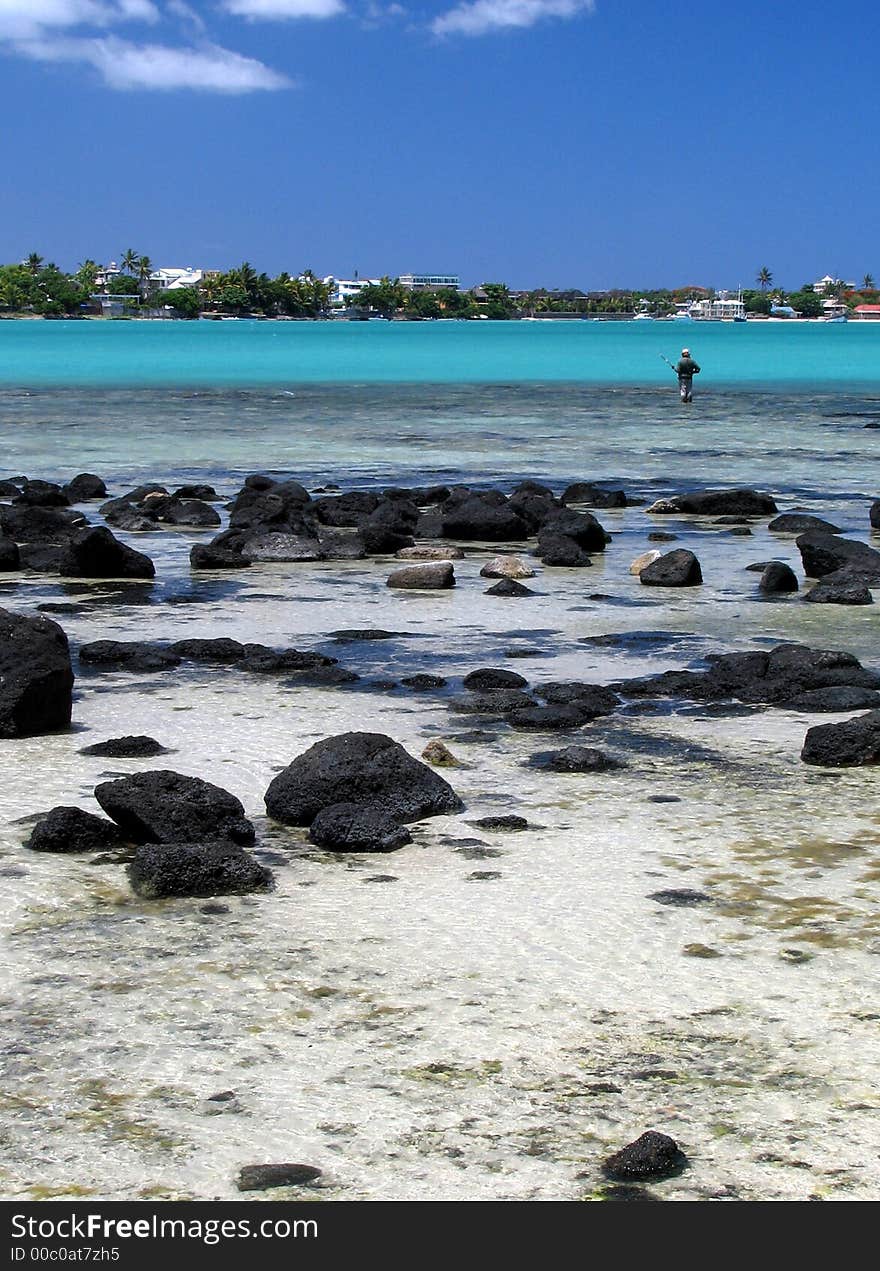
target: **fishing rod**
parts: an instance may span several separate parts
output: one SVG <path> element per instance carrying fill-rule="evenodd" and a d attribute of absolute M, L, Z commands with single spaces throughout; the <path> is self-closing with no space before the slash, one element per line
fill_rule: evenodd
<path fill-rule="evenodd" d="M 661 359 L 677 374 L 677 369 L 664 355 L 660 354 Z"/>

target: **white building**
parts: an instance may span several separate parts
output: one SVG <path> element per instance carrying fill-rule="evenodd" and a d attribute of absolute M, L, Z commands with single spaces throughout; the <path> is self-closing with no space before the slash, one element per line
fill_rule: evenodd
<path fill-rule="evenodd" d="M 204 270 L 189 267 L 184 268 L 161 268 L 154 271 L 149 275 L 149 280 L 153 287 L 160 291 L 171 291 L 183 288 L 197 287 L 204 277 Z"/>
<path fill-rule="evenodd" d="M 355 279 L 351 280 L 339 279 L 331 275 L 323 278 L 324 284 L 330 287 L 330 299 L 331 307 L 338 308 L 348 308 L 357 295 L 368 285 L 379 285 L 382 279 Z"/>
<path fill-rule="evenodd" d="M 745 305 L 740 291 L 733 297 L 728 290 L 723 290 L 716 293 L 714 297 L 695 301 L 690 305 L 687 312 L 693 319 L 712 320 L 737 320 L 745 318 Z"/>
<path fill-rule="evenodd" d="M 827 275 L 813 283 L 813 289 L 816 294 L 823 295 L 830 289 L 836 288 L 839 286 L 847 290 L 855 290 L 855 282 L 849 282 Z"/>

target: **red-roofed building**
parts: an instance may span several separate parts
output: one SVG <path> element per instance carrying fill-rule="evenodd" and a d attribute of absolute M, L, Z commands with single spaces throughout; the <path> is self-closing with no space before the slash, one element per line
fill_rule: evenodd
<path fill-rule="evenodd" d="M 871 320 L 880 321 L 880 304 L 863 304 L 855 307 L 853 311 L 853 318 L 861 320 Z"/>

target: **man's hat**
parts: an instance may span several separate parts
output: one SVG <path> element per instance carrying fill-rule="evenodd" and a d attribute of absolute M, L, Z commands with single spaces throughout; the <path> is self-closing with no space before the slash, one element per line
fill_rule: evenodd
<path fill-rule="evenodd" d="M 689 356 L 689 349 L 685 348 L 683 349 L 682 350 L 682 356 Z"/>

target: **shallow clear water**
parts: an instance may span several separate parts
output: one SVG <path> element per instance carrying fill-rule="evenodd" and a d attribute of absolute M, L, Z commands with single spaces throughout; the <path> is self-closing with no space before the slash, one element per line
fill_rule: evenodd
<path fill-rule="evenodd" d="M 806 728 L 833 718 L 780 710 L 627 709 L 571 735 L 529 735 L 452 710 L 464 674 L 478 666 L 506 666 L 537 682 L 575 677 L 602 684 L 781 639 L 849 650 L 876 668 L 877 609 L 762 601 L 747 563 L 778 557 L 802 572 L 795 543 L 756 522 L 749 538 L 695 518 L 659 518 L 636 506 L 598 514 L 613 540 L 590 570 L 538 569 L 531 599 L 490 599 L 478 571 L 495 549 L 470 545 L 451 593 L 407 594 L 386 588 L 390 560 L 254 568 L 234 575 L 190 573 L 189 547 L 209 533 L 165 530 L 125 538 L 157 561 L 154 584 L 83 583 L 5 574 L 0 604 L 24 613 L 49 603 L 72 641 L 224 635 L 328 652 L 363 676 L 354 688 L 326 690 L 195 664 L 155 676 L 79 672 L 71 733 L 4 743 L 0 872 L 3 1152 L 0 1187 L 6 1196 L 231 1197 L 241 1164 L 296 1159 L 323 1167 L 330 1198 L 578 1198 L 600 1187 L 599 1160 L 649 1127 L 675 1135 L 691 1159 L 687 1172 L 651 1189 L 666 1198 L 876 1198 L 880 1189 L 876 1127 L 878 887 L 877 771 L 807 769 L 798 758 Z M 868 504 L 880 491 L 869 420 L 880 404 L 849 386 L 705 389 L 685 414 L 669 388 L 376 382 L 368 387 L 303 383 L 286 388 L 18 387 L 0 393 L 6 471 L 59 479 L 96 470 L 117 494 L 139 480 L 211 480 L 225 499 L 251 470 L 291 473 L 313 487 L 466 480 L 508 488 L 520 478 L 609 480 L 646 499 L 699 485 L 748 484 L 774 494 L 782 511 L 801 505 L 869 542 Z M 201 901 L 147 902 L 132 896 L 121 862 L 41 856 L 22 847 L 33 815 L 62 802 L 97 810 L 91 791 L 107 774 L 167 766 L 214 781 L 242 798 L 278 881 L 271 895 L 224 899 L 228 913 L 205 915 Z M 412 845 L 388 856 L 335 859 L 263 817 L 262 795 L 275 772 L 320 737 L 352 729 L 386 732 L 414 753 L 441 737 L 464 764 L 446 774 L 467 804 L 462 815 L 420 822 Z M 656 527 L 671 531 L 702 560 L 703 588 L 659 594 L 627 572 Z M 556 777 L 522 766 L 531 754 L 576 740 L 606 748 L 628 764 L 615 774 Z M 85 744 L 125 733 L 150 733 L 174 752 L 151 761 L 100 760 L 78 754 Z M 519 812 L 533 828 L 515 836 L 482 831 L 471 823 L 489 812 Z M 451 684 L 435 694 L 379 686 L 417 671 L 440 671 Z M 648 898 L 670 886 L 707 890 L 713 904 L 673 909 Z M 401 634 L 386 643 L 336 644 L 332 631 L 379 626 Z M 588 637 L 665 631 L 661 642 L 582 643 Z M 232 1110 L 218 1114 L 206 1096 L 234 1089 Z"/>

